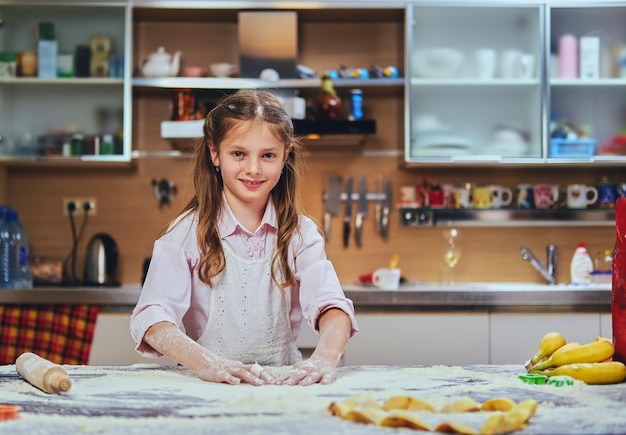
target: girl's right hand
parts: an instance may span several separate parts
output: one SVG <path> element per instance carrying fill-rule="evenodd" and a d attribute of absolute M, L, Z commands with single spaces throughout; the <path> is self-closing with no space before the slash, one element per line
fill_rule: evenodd
<path fill-rule="evenodd" d="M 253 385 L 275 384 L 277 382 L 275 377 L 270 369 L 261 367 L 257 364 L 246 365 L 238 361 L 226 359 L 213 355 L 205 358 L 207 365 L 203 368 L 195 372 L 202 380 L 212 382 L 234 384 L 238 384 L 243 381 Z"/>

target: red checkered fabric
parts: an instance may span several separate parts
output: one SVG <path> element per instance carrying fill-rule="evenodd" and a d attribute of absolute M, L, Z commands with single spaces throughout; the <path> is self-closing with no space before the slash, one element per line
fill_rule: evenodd
<path fill-rule="evenodd" d="M 88 363 L 95 325 L 99 310 L 99 306 L 71 305 L 0 305 L 0 364 L 14 364 L 18 356 L 25 352 L 32 352 L 57 364 L 84 365 Z"/>

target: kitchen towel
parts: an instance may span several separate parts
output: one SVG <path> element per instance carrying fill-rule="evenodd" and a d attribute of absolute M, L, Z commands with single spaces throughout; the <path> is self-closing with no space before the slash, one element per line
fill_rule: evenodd
<path fill-rule="evenodd" d="M 95 325 L 99 310 L 99 306 L 77 305 L 0 305 L 0 364 L 14 364 L 18 356 L 25 352 L 33 352 L 57 364 L 83 365 L 88 363 Z"/>

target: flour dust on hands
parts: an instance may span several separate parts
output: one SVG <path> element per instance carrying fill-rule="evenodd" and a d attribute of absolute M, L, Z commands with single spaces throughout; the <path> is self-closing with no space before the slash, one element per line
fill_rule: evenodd
<path fill-rule="evenodd" d="M 324 385 L 329 384 L 335 379 L 335 371 L 336 365 L 334 365 L 324 358 L 317 356 L 312 356 L 308 359 L 297 363 L 286 372 L 279 376 L 278 382 L 283 385 L 294 385 L 307 386 L 319 383 Z"/>
<path fill-rule="evenodd" d="M 239 384 L 243 381 L 252 385 L 276 384 L 277 382 L 271 370 L 264 368 L 257 364 L 246 365 L 238 361 L 226 359 L 215 355 L 205 356 L 207 365 L 202 369 L 197 371 L 197 375 L 203 380 L 211 382 L 234 384 Z"/>

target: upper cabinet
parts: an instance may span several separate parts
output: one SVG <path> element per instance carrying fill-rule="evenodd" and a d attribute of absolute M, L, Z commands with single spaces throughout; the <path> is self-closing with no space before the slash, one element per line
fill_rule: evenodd
<path fill-rule="evenodd" d="M 586 165 L 593 164 L 620 165 L 626 162 L 626 102 L 626 32 L 623 25 L 626 19 L 626 6 L 577 2 L 518 5 L 504 3 L 425 6 L 414 4 L 407 6 L 407 44 L 408 74 L 405 160 L 409 166 L 453 164 Z"/>
<path fill-rule="evenodd" d="M 59 163 L 84 162 L 130 162 L 129 120 L 124 117 L 126 104 L 130 99 L 129 70 L 125 64 L 125 58 L 129 50 L 129 36 L 127 32 L 130 15 L 127 1 L 105 1 L 78 2 L 74 1 L 40 2 L 4 0 L 0 5 L 0 164 L 25 164 L 44 161 Z"/>
<path fill-rule="evenodd" d="M 549 104 L 549 128 L 548 157 L 557 161 L 568 157 L 567 153 L 575 154 L 582 159 L 598 163 L 621 161 L 626 161 L 626 26 L 626 6 L 605 5 L 552 6 L 548 10 L 549 38 L 546 45 L 548 56 Z"/>
<path fill-rule="evenodd" d="M 406 161 L 410 164 L 514 162 L 537 162 L 544 156 L 543 139 L 544 126 L 542 118 L 543 24 L 544 8 L 540 5 L 457 5 L 423 6 L 414 3 L 408 6 L 406 27 L 407 33 L 408 85 L 406 95 Z"/>

